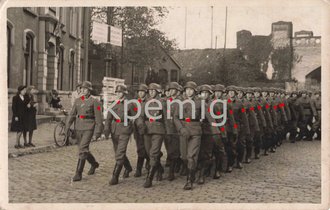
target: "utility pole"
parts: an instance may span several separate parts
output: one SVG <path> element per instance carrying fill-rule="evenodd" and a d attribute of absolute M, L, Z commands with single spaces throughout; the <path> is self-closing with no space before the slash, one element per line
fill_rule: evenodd
<path fill-rule="evenodd" d="M 187 29 L 187 7 L 185 7 L 185 24 L 184 39 L 184 47 L 186 50 L 186 43 Z"/>
<path fill-rule="evenodd" d="M 113 12 L 113 7 L 107 7 L 107 24 L 109 25 L 108 30 L 108 43 L 106 45 L 106 55 L 105 59 L 106 69 L 105 76 L 108 77 L 112 76 L 111 73 L 111 59 L 112 61 L 111 52 L 110 35 L 111 30 L 110 29 L 111 24 L 112 26 Z"/>
<path fill-rule="evenodd" d="M 223 56 L 223 70 L 227 76 L 228 74 L 229 76 L 229 72 L 226 72 L 225 56 L 226 46 L 226 42 L 227 26 L 227 16 L 228 14 L 227 7 L 226 5 L 225 20 L 225 34 L 224 41 Z M 225 80 L 226 82 L 228 78 L 225 78 Z"/>
<path fill-rule="evenodd" d="M 211 50 L 213 47 L 213 6 L 211 6 Z"/>

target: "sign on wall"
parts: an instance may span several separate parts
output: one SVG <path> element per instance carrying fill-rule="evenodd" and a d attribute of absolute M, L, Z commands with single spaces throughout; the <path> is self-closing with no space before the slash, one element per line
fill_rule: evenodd
<path fill-rule="evenodd" d="M 92 35 L 92 39 L 95 43 L 99 44 L 100 43 L 109 43 L 113 45 L 120 46 L 122 46 L 122 29 L 103 23 L 101 23 L 94 21 L 93 24 Z"/>

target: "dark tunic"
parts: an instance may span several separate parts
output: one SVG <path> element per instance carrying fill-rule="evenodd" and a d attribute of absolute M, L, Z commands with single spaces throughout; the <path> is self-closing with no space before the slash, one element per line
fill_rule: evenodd
<path fill-rule="evenodd" d="M 24 131 L 25 119 L 25 114 L 27 107 L 27 99 L 25 96 L 23 101 L 18 94 L 14 96 L 12 100 L 12 109 L 13 113 L 11 125 L 11 131 L 17 132 L 21 132 Z M 18 117 L 18 121 L 15 121 L 15 117 Z"/>

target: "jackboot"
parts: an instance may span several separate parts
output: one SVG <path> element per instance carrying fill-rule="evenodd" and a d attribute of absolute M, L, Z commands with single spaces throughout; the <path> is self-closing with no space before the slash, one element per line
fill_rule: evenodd
<path fill-rule="evenodd" d="M 130 162 L 126 156 L 124 162 L 124 167 L 125 169 L 123 174 L 123 178 L 127 178 L 129 177 L 129 173 L 133 171 L 133 169 L 130 163 Z"/>
<path fill-rule="evenodd" d="M 95 172 L 96 168 L 100 167 L 99 166 L 99 165 L 98 161 L 97 163 L 94 157 L 91 153 L 88 153 L 87 157 L 87 161 L 91 164 L 91 167 L 89 171 L 88 170 L 88 175 L 93 175 Z"/>
<path fill-rule="evenodd" d="M 176 163 L 176 159 L 171 159 L 169 162 L 170 166 L 169 164 L 169 170 L 168 179 L 167 177 L 168 181 L 173 181 L 175 178 L 175 173 L 174 175 Z"/>
<path fill-rule="evenodd" d="M 187 164 L 187 160 L 183 160 L 182 163 L 181 171 L 180 172 L 180 176 L 187 176 L 188 171 Z"/>
<path fill-rule="evenodd" d="M 119 176 L 121 171 L 123 167 L 123 164 L 120 164 L 120 165 L 116 163 L 113 173 L 112 179 L 110 180 L 109 185 L 114 185 L 118 184 Z"/>
<path fill-rule="evenodd" d="M 201 185 L 205 183 L 205 168 L 204 163 L 201 167 L 201 168 L 198 173 L 198 177 L 197 182 L 198 185 Z"/>
<path fill-rule="evenodd" d="M 84 169 L 86 159 L 79 159 L 78 161 L 75 175 L 72 179 L 72 181 L 80 181 L 82 178 L 82 173 Z"/>
<path fill-rule="evenodd" d="M 203 166 L 205 166 L 204 173 L 205 177 L 210 177 L 213 163 L 213 158 L 212 160 L 206 161 L 207 163 Z"/>
<path fill-rule="evenodd" d="M 222 166 L 223 158 L 221 154 L 220 156 L 215 159 L 215 169 L 213 177 L 213 179 L 218 179 L 222 176 L 221 171 L 222 173 Z"/>
<path fill-rule="evenodd" d="M 155 174 L 158 169 L 158 166 L 154 166 L 152 167 L 150 172 L 148 171 L 146 180 L 144 184 L 144 188 L 150 188 L 152 186 L 152 182 Z"/>
<path fill-rule="evenodd" d="M 193 182 L 194 182 L 193 180 L 195 176 L 195 171 L 193 170 L 188 169 L 187 178 L 186 184 L 185 184 L 183 189 L 186 190 L 192 190 L 193 186 Z"/>
<path fill-rule="evenodd" d="M 142 169 L 144 161 L 144 157 L 138 157 L 136 171 L 134 175 L 134 177 L 141 177 L 142 173 Z"/>
<path fill-rule="evenodd" d="M 178 158 L 174 161 L 176 161 L 175 168 L 175 173 L 179 173 L 180 171 L 180 167 L 181 169 L 182 162 L 181 158 Z"/>
<path fill-rule="evenodd" d="M 157 173 L 156 180 L 158 181 L 162 181 L 163 177 L 163 175 L 164 171 L 165 171 L 163 166 L 162 166 L 160 162 L 159 163 Z"/>
<path fill-rule="evenodd" d="M 247 147 L 246 150 L 245 163 L 249 164 L 250 163 L 251 163 L 252 149 L 252 147 Z"/>

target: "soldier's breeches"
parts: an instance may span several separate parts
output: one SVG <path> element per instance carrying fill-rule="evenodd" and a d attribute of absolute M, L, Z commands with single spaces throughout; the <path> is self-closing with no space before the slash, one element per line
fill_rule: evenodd
<path fill-rule="evenodd" d="M 89 147 L 93 134 L 93 130 L 76 130 L 76 134 L 77 142 L 79 153 L 79 158 L 82 159 L 86 159 L 89 152 Z"/>
<path fill-rule="evenodd" d="M 228 161 L 228 165 L 231 166 L 233 165 L 236 158 L 237 153 L 236 150 L 237 136 L 230 132 L 228 132 L 227 135 L 227 142 L 225 144 L 225 149 L 227 156 Z"/>
<path fill-rule="evenodd" d="M 179 136 L 174 134 L 175 135 L 166 135 L 164 144 L 166 141 L 167 147 L 166 146 L 167 153 L 167 157 L 172 160 L 172 159 L 176 159 L 180 157 L 180 140 Z"/>
<path fill-rule="evenodd" d="M 150 166 L 153 167 L 157 166 L 159 164 L 160 154 L 162 144 L 164 135 L 152 134 L 147 134 L 149 135 L 144 135 L 144 143 L 146 150 L 148 157 L 149 155 L 150 161 Z"/>
<path fill-rule="evenodd" d="M 199 161 L 207 161 L 212 159 L 213 149 L 213 148 L 215 144 L 215 139 L 211 137 L 213 137 L 213 135 L 202 135 L 201 140 L 200 150 L 199 155 Z"/>
<path fill-rule="evenodd" d="M 142 135 L 137 134 L 135 135 L 134 135 L 136 143 L 137 149 L 137 153 L 138 157 L 142 158 L 146 158 L 147 157 L 146 150 L 144 144 L 144 136 Z"/>
<path fill-rule="evenodd" d="M 188 169 L 193 170 L 195 170 L 197 166 L 198 158 L 200 150 L 201 142 L 201 136 L 190 136 L 187 142 L 187 155 L 188 165 Z"/>
<path fill-rule="evenodd" d="M 253 139 L 254 150 L 255 154 L 259 154 L 260 152 L 260 150 L 262 146 L 262 136 L 261 132 L 255 132 Z"/>
<path fill-rule="evenodd" d="M 237 145 L 236 143 L 237 151 L 237 159 L 240 163 L 241 162 L 243 161 L 244 153 L 246 146 L 246 140 L 248 139 L 248 135 L 245 133 L 239 133 L 238 138 Z"/>
<path fill-rule="evenodd" d="M 187 150 L 188 138 L 181 136 L 179 137 L 180 141 L 180 156 L 182 160 L 187 160 Z"/>
<path fill-rule="evenodd" d="M 124 164 L 125 161 L 127 161 L 126 153 L 127 147 L 129 140 L 130 135 L 114 135 L 112 139 L 115 153 L 116 164 L 120 165 Z"/>

